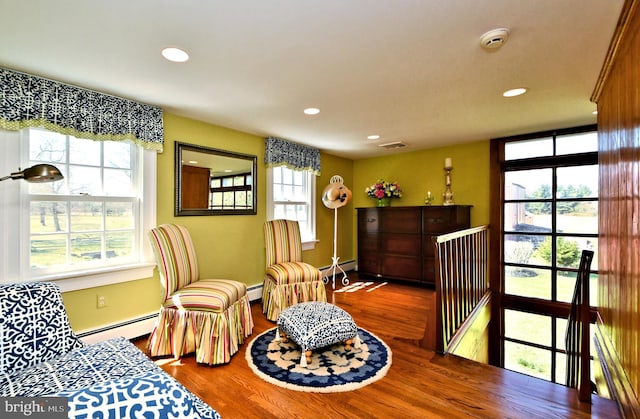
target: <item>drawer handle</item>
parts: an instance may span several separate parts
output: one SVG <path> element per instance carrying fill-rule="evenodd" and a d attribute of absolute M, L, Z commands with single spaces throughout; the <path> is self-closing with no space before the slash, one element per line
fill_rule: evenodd
<path fill-rule="evenodd" d="M 367 218 L 366 221 L 368 223 L 372 223 L 377 221 L 377 219 L 375 218 Z"/>
<path fill-rule="evenodd" d="M 444 219 L 440 218 L 428 218 L 427 221 L 428 223 L 432 223 L 434 224 L 439 223 L 443 223 L 444 221 Z"/>

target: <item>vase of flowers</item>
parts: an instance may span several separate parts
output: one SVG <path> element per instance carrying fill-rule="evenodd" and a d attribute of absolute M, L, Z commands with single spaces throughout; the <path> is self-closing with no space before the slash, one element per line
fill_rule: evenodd
<path fill-rule="evenodd" d="M 392 199 L 402 198 L 402 191 L 396 182 L 390 182 L 380 179 L 375 183 L 366 188 L 365 191 L 368 197 L 376 200 L 377 206 L 382 207 L 389 206 Z"/>

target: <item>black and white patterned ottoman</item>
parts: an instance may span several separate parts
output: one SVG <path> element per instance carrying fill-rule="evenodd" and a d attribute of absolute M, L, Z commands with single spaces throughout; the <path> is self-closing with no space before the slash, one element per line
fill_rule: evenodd
<path fill-rule="evenodd" d="M 285 340 L 290 339 L 300 346 L 301 350 L 300 366 L 305 368 L 311 360 L 311 355 L 313 350 L 341 342 L 345 342 L 345 350 L 349 351 L 352 346 L 358 347 L 360 343 L 358 336 L 358 329 L 351 316 L 344 310 L 332 304 L 324 302 L 304 302 L 289 307 L 281 312 L 277 320 L 278 329 L 280 333 L 276 335 L 276 340 Z"/>

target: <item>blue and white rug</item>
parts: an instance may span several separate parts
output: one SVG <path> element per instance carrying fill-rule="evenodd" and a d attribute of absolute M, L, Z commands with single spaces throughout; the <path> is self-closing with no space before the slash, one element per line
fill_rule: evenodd
<path fill-rule="evenodd" d="M 277 328 L 272 328 L 261 334 L 250 342 L 246 351 L 246 359 L 252 370 L 261 378 L 278 386 L 297 391 L 330 393 L 350 391 L 363 387 L 384 377 L 391 365 L 392 353 L 388 346 L 378 337 L 362 328 L 357 329 L 362 343 L 359 348 L 354 348 L 345 352 L 344 345 L 338 344 L 314 350 L 309 364 L 305 367 L 300 366 L 300 348 L 293 342 L 275 341 Z"/>

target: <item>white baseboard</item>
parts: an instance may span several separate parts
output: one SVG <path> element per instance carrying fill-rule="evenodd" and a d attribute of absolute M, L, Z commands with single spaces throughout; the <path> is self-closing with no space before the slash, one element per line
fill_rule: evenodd
<path fill-rule="evenodd" d="M 153 313 L 127 321 L 116 323 L 99 328 L 76 332 L 77 336 L 84 342 L 89 344 L 98 342 L 115 337 L 123 336 L 128 339 L 134 339 L 151 333 L 156 321 L 157 313 Z"/>
<path fill-rule="evenodd" d="M 263 284 L 256 284 L 258 285 L 254 285 L 247 288 L 247 294 L 249 298 L 249 300 L 253 302 L 254 301 L 261 300 L 262 296 Z"/>

